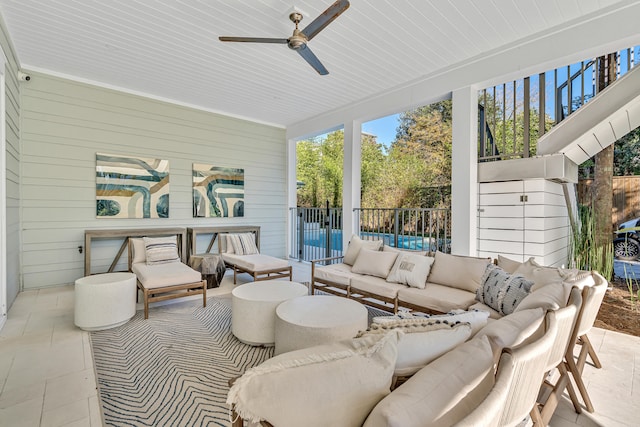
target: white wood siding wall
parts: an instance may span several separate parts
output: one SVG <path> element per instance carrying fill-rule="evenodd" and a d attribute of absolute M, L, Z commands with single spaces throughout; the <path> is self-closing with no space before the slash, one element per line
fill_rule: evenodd
<path fill-rule="evenodd" d="M 7 308 L 11 306 L 20 290 L 20 257 L 21 243 L 20 220 L 20 83 L 17 78 L 17 72 L 18 68 L 16 56 L 5 25 L 4 21 L 0 21 L 0 43 L 7 59 L 5 67 L 6 149 L 6 194 L 1 196 L 6 198 L 6 221 L 7 245 L 6 249 L 7 263 L 7 271 L 0 274 L 6 274 L 7 286 Z"/>
<path fill-rule="evenodd" d="M 486 256 L 494 258 L 499 254 L 518 261 L 525 261 L 531 257 L 535 258 L 538 263 L 549 266 L 566 266 L 569 244 L 570 222 L 561 184 L 542 179 L 486 183 L 479 184 L 479 256 Z M 526 196 L 526 201 L 521 201 L 521 196 Z"/>
<path fill-rule="evenodd" d="M 284 129 L 232 118 L 38 73 L 32 73 L 32 81 L 22 86 L 22 174 L 23 280 L 25 289 L 45 287 L 72 282 L 83 275 L 83 255 L 77 250 L 83 243 L 84 229 L 123 228 L 248 224 L 261 226 L 261 252 L 285 258 L 286 214 L 286 149 Z M 95 170 L 97 152 L 166 159 L 170 161 L 170 210 L 168 219 L 96 219 Z M 192 218 L 192 166 L 194 162 L 245 169 L 245 218 Z M 92 247 L 92 272 L 106 271 L 121 242 L 103 241 Z"/>

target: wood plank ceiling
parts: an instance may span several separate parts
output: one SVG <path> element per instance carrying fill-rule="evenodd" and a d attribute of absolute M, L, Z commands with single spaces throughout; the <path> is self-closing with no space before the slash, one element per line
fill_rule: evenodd
<path fill-rule="evenodd" d="M 220 43 L 217 39 L 220 35 L 288 38 L 294 27 L 287 17 L 294 8 L 304 13 L 303 28 L 331 4 L 330 0 L 0 0 L 0 8 L 23 68 L 76 77 L 254 120 L 286 126 L 408 83 L 452 65 L 607 8 L 619 0 L 351 0 L 351 7 L 310 42 L 310 47 L 331 73 L 321 77 L 296 54 L 281 44 Z"/>

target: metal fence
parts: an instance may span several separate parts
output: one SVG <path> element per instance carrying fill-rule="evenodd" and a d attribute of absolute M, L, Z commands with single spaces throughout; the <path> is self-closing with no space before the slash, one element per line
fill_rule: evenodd
<path fill-rule="evenodd" d="M 367 240 L 383 240 L 385 244 L 394 247 L 414 250 L 450 252 L 451 214 L 450 209 L 426 209 L 416 208 L 406 209 L 402 208 L 390 209 L 373 208 L 371 209 L 355 209 L 354 214 L 360 237 Z M 342 208 L 291 208 L 292 240 L 290 257 L 303 261 L 343 255 Z"/>

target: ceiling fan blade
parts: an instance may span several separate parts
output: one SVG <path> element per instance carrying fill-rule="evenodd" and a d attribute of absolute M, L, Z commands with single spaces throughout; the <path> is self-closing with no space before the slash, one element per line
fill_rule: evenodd
<path fill-rule="evenodd" d="M 305 44 L 300 47 L 300 48 L 296 50 L 320 75 L 325 75 L 329 74 L 328 70 L 324 67 L 317 57 L 314 54 L 309 47 Z"/>
<path fill-rule="evenodd" d="M 283 38 L 264 38 L 242 37 L 230 37 L 220 36 L 218 40 L 225 42 L 241 42 L 264 43 L 268 43 L 287 44 L 288 40 Z"/>
<path fill-rule="evenodd" d="M 306 27 L 301 32 L 310 40 L 348 8 L 350 4 L 348 0 L 338 0 L 327 9 Z"/>

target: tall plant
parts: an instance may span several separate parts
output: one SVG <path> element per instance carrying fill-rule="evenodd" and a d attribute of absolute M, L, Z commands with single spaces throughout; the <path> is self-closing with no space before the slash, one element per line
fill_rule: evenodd
<path fill-rule="evenodd" d="M 596 242 L 596 219 L 592 208 L 588 206 L 579 206 L 579 218 L 572 231 L 569 258 L 573 268 L 577 268 L 583 270 L 593 270 L 597 271 L 608 280 L 611 280 L 613 272 L 613 247 L 611 243 L 606 243 L 603 247 L 599 247 Z"/>

